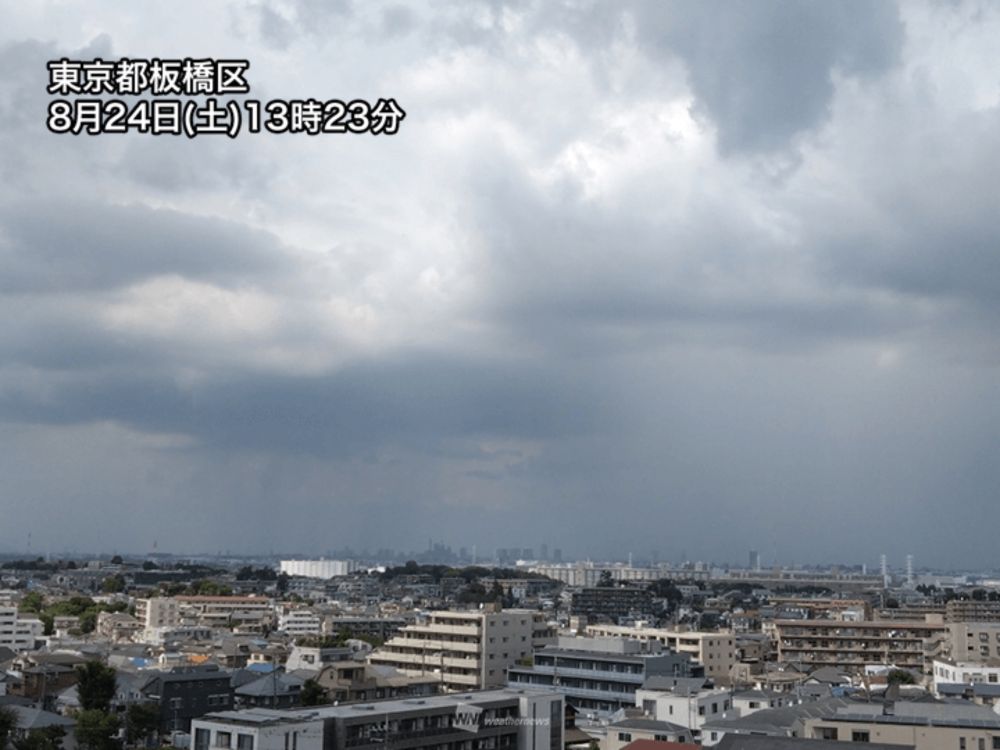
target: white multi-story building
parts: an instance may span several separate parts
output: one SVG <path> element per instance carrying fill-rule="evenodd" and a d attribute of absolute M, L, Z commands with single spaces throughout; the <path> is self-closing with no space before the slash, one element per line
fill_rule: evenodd
<path fill-rule="evenodd" d="M 1000 661 L 994 661 L 991 665 L 980 662 L 965 662 L 946 659 L 934 660 L 932 666 L 933 686 L 935 694 L 939 694 L 939 685 L 965 685 L 969 686 L 981 683 L 992 684 L 1000 684 Z"/>
<path fill-rule="evenodd" d="M 540 612 L 530 610 L 510 609 L 500 611 L 432 612 L 425 622 L 406 626 L 369 657 L 370 663 L 389 665 L 409 675 L 436 674 L 440 676 L 442 688 L 446 690 L 463 690 L 498 687 L 506 684 L 506 669 L 517 661 L 529 657 L 535 649 L 554 642 L 555 635 Z"/>
<path fill-rule="evenodd" d="M 156 598 L 137 599 L 135 603 L 135 616 L 145 630 L 169 627 L 175 627 L 180 624 L 179 606 L 176 599 L 167 597 L 154 597 Z"/>
<path fill-rule="evenodd" d="M 301 636 L 320 635 L 322 631 L 323 620 L 310 609 L 299 608 L 286 611 L 279 618 L 279 625 L 278 630 L 293 636 Z"/>
<path fill-rule="evenodd" d="M 280 571 L 290 576 L 326 579 L 334 577 L 347 575 L 357 569 L 357 565 L 354 561 L 344 560 L 321 560 L 281 560 L 280 565 Z"/>
<path fill-rule="evenodd" d="M 43 637 L 44 626 L 40 619 L 20 617 L 16 606 L 0 606 L 0 646 L 5 646 L 17 652 L 35 649 L 35 641 Z"/>

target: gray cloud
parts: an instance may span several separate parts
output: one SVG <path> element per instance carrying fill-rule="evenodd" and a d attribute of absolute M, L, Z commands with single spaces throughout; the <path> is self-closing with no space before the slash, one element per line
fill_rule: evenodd
<path fill-rule="evenodd" d="M 155 275 L 171 274 L 237 284 L 251 277 L 280 272 L 282 264 L 280 242 L 276 237 L 223 220 L 186 215 L 163 209 L 152 209 L 141 205 L 111 206 L 97 202 L 56 200 L 44 202 L 24 201 L 9 203 L 0 213 L 0 229 L 3 233 L 3 248 L 0 260 L 4 273 L 0 291 L 69 291 L 115 287 Z"/>
<path fill-rule="evenodd" d="M 664 53 L 680 55 L 686 65 L 698 108 L 718 129 L 719 147 L 725 153 L 772 151 L 784 149 L 792 138 L 827 121 L 834 90 L 833 73 L 862 77 L 880 74 L 898 62 L 904 32 L 894 1 L 886 0 L 857 6 L 834 3 L 800 3 L 770 0 L 752 5 L 696 1 L 670 4 L 668 11 L 654 2 L 637 6 L 637 24 L 642 40 Z"/>
<path fill-rule="evenodd" d="M 995 194 L 997 81 L 991 62 L 998 14 L 945 5 L 653 4 L 495 2 L 462 4 L 228 6 L 208 9 L 196 29 L 113 4 L 93 4 L 84 38 L 71 11 L 43 26 L 26 12 L 0 38 L 0 171 L 0 422 L 0 512 L 53 546 L 160 548 L 323 551 L 339 545 L 421 547 L 428 536 L 469 547 L 557 545 L 584 557 L 626 553 L 742 559 L 750 545 L 784 561 L 874 560 L 914 551 L 941 565 L 989 565 L 998 469 L 991 457 L 997 439 Z M 251 58 L 255 96 L 396 96 L 410 115 L 393 138 L 242 137 L 234 141 L 56 137 L 44 130 L 44 60 L 77 50 L 149 54 L 163 48 Z M 941 523 L 942 497 L 956 517 L 976 517 L 976 528 Z M 0 523 L 0 547 L 17 548 L 20 533 Z M 226 524 L 188 522 L 209 509 Z"/>

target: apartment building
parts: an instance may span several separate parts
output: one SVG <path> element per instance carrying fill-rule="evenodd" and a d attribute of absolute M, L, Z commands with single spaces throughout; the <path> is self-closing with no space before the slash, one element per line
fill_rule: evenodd
<path fill-rule="evenodd" d="M 987 663 L 1000 661 L 1000 622 L 978 621 L 965 621 L 948 623 L 949 638 L 948 647 L 948 654 L 952 659 L 969 662 Z"/>
<path fill-rule="evenodd" d="M 219 629 L 231 629 L 237 632 L 248 633 L 260 633 L 273 626 L 275 610 L 273 601 L 264 597 L 244 596 L 177 596 L 176 600 L 180 618 L 182 624 L 195 625 Z"/>
<path fill-rule="evenodd" d="M 315 612 L 310 609 L 299 608 L 286 611 L 279 617 L 278 630 L 292 636 L 316 636 L 321 634 L 323 621 Z"/>
<path fill-rule="evenodd" d="M 170 628 L 177 627 L 180 623 L 180 614 L 177 599 L 166 597 L 149 598 L 137 599 L 135 603 L 135 617 L 145 631 L 151 631 L 161 628 Z"/>
<path fill-rule="evenodd" d="M 496 690 L 293 710 L 254 709 L 213 713 L 192 722 L 193 750 L 384 750 L 389 747 L 404 750 L 563 750 L 563 697 L 549 691 Z"/>
<path fill-rule="evenodd" d="M 586 628 L 586 634 L 603 637 L 617 637 L 659 642 L 671 651 L 689 655 L 704 666 L 706 676 L 721 684 L 728 683 L 733 666 L 737 663 L 735 637 L 731 632 L 691 631 L 681 631 L 649 627 L 640 624 L 634 627 L 606 625 L 591 625 Z"/>
<path fill-rule="evenodd" d="M 44 626 L 40 619 L 32 617 L 23 617 L 19 615 L 18 608 L 13 606 L 0 606 L 0 646 L 4 646 L 16 652 L 31 650 L 35 648 L 36 642 L 43 637 Z"/>
<path fill-rule="evenodd" d="M 360 637 L 384 641 L 396 634 L 411 621 L 401 617 L 378 617 L 355 615 L 332 615 L 324 618 L 322 625 L 322 633 L 332 635 L 344 633 L 356 638 Z"/>
<path fill-rule="evenodd" d="M 280 572 L 290 576 L 310 578 L 327 579 L 339 576 L 345 576 L 356 570 L 357 565 L 354 561 L 342 560 L 281 560 L 280 565 Z"/>
<path fill-rule="evenodd" d="M 650 676 L 689 677 L 702 671 L 700 665 L 692 664 L 689 656 L 664 651 L 658 643 L 654 648 L 638 641 L 615 638 L 559 637 L 557 645 L 551 645 L 534 652 L 532 665 L 512 665 L 508 671 L 508 685 L 513 688 L 546 687 L 565 694 L 567 703 L 582 713 L 605 717 L 623 708 L 636 706 L 636 692 Z"/>
<path fill-rule="evenodd" d="M 1000 748 L 1000 716 L 984 706 L 917 702 L 898 702 L 889 705 L 873 704 L 857 704 L 842 708 L 833 716 L 805 719 L 803 737 L 857 743 L 880 743 L 911 746 L 918 750 L 994 750 Z"/>
<path fill-rule="evenodd" d="M 853 614 L 857 612 L 862 616 L 856 619 L 867 620 L 872 619 L 872 607 L 869 599 L 830 597 L 785 597 L 772 595 L 768 597 L 767 606 L 777 612 L 777 619 L 798 619 L 798 616 L 787 614 L 798 610 L 803 619 L 853 619 Z"/>
<path fill-rule="evenodd" d="M 409 675 L 437 674 L 443 690 L 450 691 L 497 687 L 506 684 L 506 669 L 517 661 L 529 657 L 534 650 L 554 641 L 554 634 L 541 613 L 530 610 L 511 609 L 502 611 L 432 612 L 424 622 L 407 625 L 369 656 L 370 663 L 391 666 Z"/>
<path fill-rule="evenodd" d="M 101 612 L 97 615 L 95 631 L 101 637 L 113 642 L 130 641 L 143 630 L 143 625 L 137 618 L 122 612 Z"/>
<path fill-rule="evenodd" d="M 591 623 L 605 620 L 616 623 L 625 618 L 648 617 L 652 614 L 653 595 L 646 589 L 614 586 L 599 586 L 585 588 L 572 593 L 571 610 L 572 615 L 586 616 Z"/>
<path fill-rule="evenodd" d="M 596 566 L 589 563 L 574 563 L 570 564 L 559 564 L 537 565 L 529 567 L 528 571 L 563 583 L 569 586 L 580 587 L 596 587 L 606 573 L 614 581 L 618 582 L 637 581 L 652 581 L 669 576 L 661 569 L 647 567 L 643 568 L 621 565 Z"/>
<path fill-rule="evenodd" d="M 831 620 L 779 620 L 774 622 L 779 660 L 799 664 L 809 669 L 831 666 L 849 673 L 861 673 L 868 664 L 891 665 L 930 674 L 933 659 L 943 654 L 946 648 L 948 633 L 947 627 L 937 617 L 929 617 L 926 622 L 906 621 L 873 621 L 847 622 Z"/>
<path fill-rule="evenodd" d="M 957 661 L 949 659 L 934 660 L 932 668 L 933 688 L 936 694 L 941 694 L 941 685 L 960 685 L 971 686 L 977 684 L 983 684 L 1000 685 L 1000 660 L 996 660 L 991 663 Z M 950 694 L 955 691 L 946 691 Z"/>
<path fill-rule="evenodd" d="M 966 622 L 1000 622 L 1000 601 L 970 600 L 954 600 L 947 602 L 945 609 L 945 621 L 949 623 Z"/>

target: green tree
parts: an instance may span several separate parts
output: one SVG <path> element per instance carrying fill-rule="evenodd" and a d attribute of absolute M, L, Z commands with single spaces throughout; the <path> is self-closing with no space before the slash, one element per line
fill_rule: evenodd
<path fill-rule="evenodd" d="M 110 563 L 114 565 L 119 565 L 123 564 L 123 558 L 119 555 L 115 555 L 111 558 Z"/>
<path fill-rule="evenodd" d="M 119 574 L 115 574 L 104 579 L 102 583 L 102 590 L 106 593 L 120 593 L 124 591 L 126 587 L 126 582 L 123 576 Z"/>
<path fill-rule="evenodd" d="M 326 690 L 313 679 L 307 679 L 300 690 L 300 701 L 303 706 L 316 706 L 327 702 L 327 695 Z"/>
<path fill-rule="evenodd" d="M 606 570 L 601 572 L 597 585 L 599 587 L 613 587 L 614 583 L 610 571 Z"/>
<path fill-rule="evenodd" d="M 96 660 L 92 660 L 76 667 L 78 678 L 77 688 L 81 708 L 85 711 L 108 711 L 116 692 L 116 670 L 103 664 Z"/>
<path fill-rule="evenodd" d="M 138 743 L 145 740 L 159 730 L 160 716 L 157 706 L 151 703 L 134 703 L 129 706 L 126 713 L 126 738 L 129 743 Z"/>
<path fill-rule="evenodd" d="M 78 745 L 85 750 L 119 750 L 119 744 L 115 736 L 120 726 L 119 720 L 114 716 L 100 710 L 81 710 L 76 715 L 76 722 L 75 733 Z"/>
<path fill-rule="evenodd" d="M 28 592 L 21 600 L 18 606 L 20 612 L 40 613 L 44 606 L 44 597 L 38 592 Z"/>
<path fill-rule="evenodd" d="M 31 730 L 26 736 L 15 740 L 13 744 L 15 750 L 62 750 L 62 741 L 66 734 L 65 728 L 58 726 L 50 726 L 43 728 Z"/>
<path fill-rule="evenodd" d="M 898 684 L 916 684 L 916 679 L 912 673 L 903 669 L 892 669 L 887 676 L 887 682 L 889 685 Z"/>

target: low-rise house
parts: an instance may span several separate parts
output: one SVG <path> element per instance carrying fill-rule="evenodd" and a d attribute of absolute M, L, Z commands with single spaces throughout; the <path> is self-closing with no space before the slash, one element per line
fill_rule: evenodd
<path fill-rule="evenodd" d="M 440 691 L 440 678 L 435 675 L 408 675 L 392 668 L 350 660 L 346 660 L 327 665 L 311 678 L 325 691 L 327 702 L 343 702 L 366 701 L 432 695 Z"/>
<path fill-rule="evenodd" d="M 140 689 L 143 698 L 159 706 L 160 720 L 160 731 L 163 735 L 173 731 L 188 731 L 192 720 L 213 711 L 226 710 L 234 706 L 234 694 L 229 673 L 221 670 L 215 665 L 201 667 L 176 668 L 168 672 L 155 672 L 146 676 L 146 680 Z"/>

